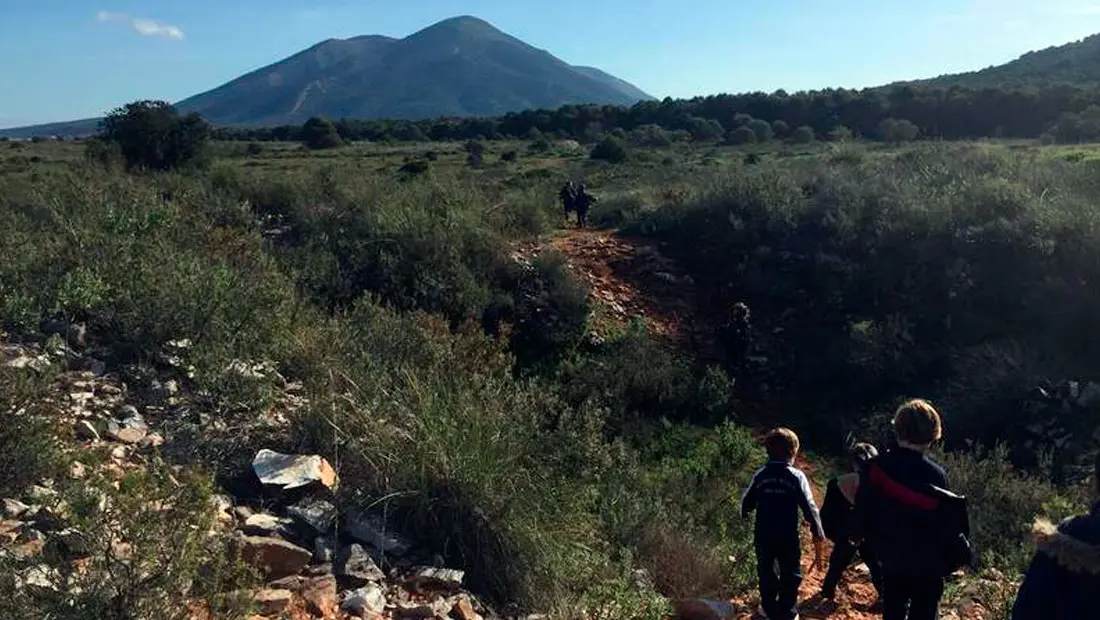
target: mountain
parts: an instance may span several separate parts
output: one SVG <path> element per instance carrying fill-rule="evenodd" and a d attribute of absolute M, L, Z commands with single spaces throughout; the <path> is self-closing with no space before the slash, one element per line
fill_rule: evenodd
<path fill-rule="evenodd" d="M 554 108 L 574 102 L 629 105 L 651 97 L 635 87 L 598 70 L 575 67 L 500 31 L 485 21 L 471 17 L 458 17 L 441 22 L 401 40 L 378 36 L 326 41 L 291 57 L 180 103 L 180 110 L 195 111 L 216 123 L 257 125 L 298 124 L 315 115 L 368 119 L 420 119 L 447 116 L 490 116 L 532 108 Z"/>
<path fill-rule="evenodd" d="M 215 125 L 267 125 L 300 124 L 312 116 L 367 119 L 422 119 L 440 117 L 496 116 L 513 111 L 584 103 L 626 105 L 653 98 L 636 87 L 593 67 L 576 67 L 503 32 L 483 20 L 467 16 L 445 20 L 400 40 L 378 35 L 326 40 L 294 55 L 176 104 L 182 112 L 197 112 Z M 75 135 L 94 133 L 98 119 L 0 131 L 0 135 L 15 137 L 56 134 Z"/>
<path fill-rule="evenodd" d="M 978 71 L 948 75 L 909 83 L 936 86 L 961 86 L 974 88 L 1024 86 L 1029 85 L 1038 86 L 1056 84 L 1091 85 L 1100 84 L 1100 33 L 1078 41 L 1027 53 L 1015 60 L 1002 65 L 989 67 Z"/>

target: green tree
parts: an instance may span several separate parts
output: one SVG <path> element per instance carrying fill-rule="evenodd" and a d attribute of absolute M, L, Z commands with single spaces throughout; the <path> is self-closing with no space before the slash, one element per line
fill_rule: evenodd
<path fill-rule="evenodd" d="M 137 101 L 116 109 L 109 113 L 103 121 L 101 140 L 109 144 L 117 145 L 128 169 L 168 170 L 183 166 L 201 163 L 210 137 L 210 128 L 195 112 L 182 118 L 171 104 L 161 101 Z"/>
<path fill-rule="evenodd" d="M 312 117 L 303 125 L 301 135 L 303 144 L 311 149 L 318 150 L 338 147 L 343 143 L 335 125 L 329 120 L 319 117 Z"/>
<path fill-rule="evenodd" d="M 742 126 L 729 133 L 728 140 L 729 143 L 735 145 L 742 145 L 754 143 L 756 142 L 756 135 L 753 130 L 746 126 Z"/>
<path fill-rule="evenodd" d="M 772 129 L 774 136 L 781 139 L 787 137 L 790 132 L 790 128 L 789 124 L 782 120 L 777 120 L 772 123 Z"/>
<path fill-rule="evenodd" d="M 638 127 L 631 132 L 631 140 L 636 146 L 657 147 L 659 148 L 671 146 L 673 142 L 672 138 L 667 131 L 658 125 L 654 124 L 649 124 Z"/>
<path fill-rule="evenodd" d="M 759 119 L 755 119 L 746 126 L 754 133 L 757 142 L 769 142 L 774 136 L 772 125 L 766 121 Z"/>
<path fill-rule="evenodd" d="M 807 125 L 803 125 L 794 130 L 791 136 L 791 141 L 796 144 L 807 144 L 812 143 L 815 139 L 815 134 L 813 128 Z"/>
<path fill-rule="evenodd" d="M 742 127 L 747 125 L 754 120 L 752 116 L 748 114 L 744 113 L 738 113 L 734 115 L 733 120 L 734 127 Z"/>
<path fill-rule="evenodd" d="M 607 137 L 602 141 L 591 151 L 590 155 L 591 159 L 607 161 L 611 163 L 620 163 L 628 159 L 629 154 L 625 146 L 618 140 L 612 137 Z"/>
<path fill-rule="evenodd" d="M 841 142 L 851 140 L 853 136 L 852 130 L 843 125 L 839 125 L 827 133 L 828 140 L 835 142 Z"/>
<path fill-rule="evenodd" d="M 881 138 L 888 142 L 898 143 L 912 141 L 919 135 L 919 128 L 909 120 L 889 118 L 881 122 L 879 130 Z"/>
<path fill-rule="evenodd" d="M 470 140 L 465 143 L 464 148 L 467 153 L 467 162 L 468 166 L 475 168 L 482 165 L 486 149 L 484 142 L 477 140 Z"/>
<path fill-rule="evenodd" d="M 690 131 L 692 135 L 692 139 L 699 142 L 709 142 L 718 140 L 722 138 L 725 132 L 721 124 L 717 121 L 713 119 L 706 119 L 698 117 L 693 117 L 689 119 Z"/>

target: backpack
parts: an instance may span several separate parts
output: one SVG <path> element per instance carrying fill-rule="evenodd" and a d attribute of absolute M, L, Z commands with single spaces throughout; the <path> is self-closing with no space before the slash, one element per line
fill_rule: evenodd
<path fill-rule="evenodd" d="M 938 504 L 933 513 L 933 520 L 940 535 L 940 573 L 948 575 L 964 567 L 974 567 L 976 563 L 976 554 L 971 543 L 967 502 L 965 497 L 933 485 L 928 485 L 929 495 L 938 499 Z"/>
<path fill-rule="evenodd" d="M 820 511 L 821 522 L 826 538 L 835 543 L 840 543 L 848 540 L 850 531 L 850 523 L 852 516 L 852 506 L 840 490 L 836 477 L 829 482 Z"/>

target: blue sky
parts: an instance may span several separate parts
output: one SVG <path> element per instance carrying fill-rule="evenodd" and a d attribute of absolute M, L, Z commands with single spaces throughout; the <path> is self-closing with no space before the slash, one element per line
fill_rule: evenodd
<path fill-rule="evenodd" d="M 119 104 L 142 98 L 176 101 L 217 86 L 241 74 L 280 59 L 327 38 L 377 33 L 401 37 L 446 17 L 472 14 L 569 62 L 598 66 L 660 97 L 778 89 L 796 90 L 832 86 L 859 87 L 984 67 L 1008 61 L 1029 50 L 1065 43 L 1100 31 L 1100 0 L 553 0 L 316 0 L 0 0 L 0 127 L 96 116 Z"/>

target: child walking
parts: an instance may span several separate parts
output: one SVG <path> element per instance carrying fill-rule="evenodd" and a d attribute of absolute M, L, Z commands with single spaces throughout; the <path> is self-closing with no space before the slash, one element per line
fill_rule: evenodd
<path fill-rule="evenodd" d="M 804 473 L 792 466 L 801 448 L 798 436 L 790 429 L 778 428 L 768 434 L 764 441 L 769 461 L 756 472 L 742 496 L 741 513 L 746 517 L 755 510 L 754 543 L 757 562 L 762 611 L 769 620 L 795 620 L 799 617 L 797 607 L 798 592 L 803 576 L 801 569 L 801 547 L 799 533 L 799 511 L 811 526 L 815 549 L 814 571 L 822 565 L 824 534 L 810 484 Z"/>

